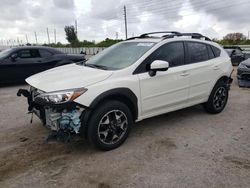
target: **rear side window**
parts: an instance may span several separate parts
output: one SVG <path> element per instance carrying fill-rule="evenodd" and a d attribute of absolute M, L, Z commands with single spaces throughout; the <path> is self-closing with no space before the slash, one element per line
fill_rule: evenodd
<path fill-rule="evenodd" d="M 39 49 L 39 50 L 41 57 L 46 58 L 44 57 L 49 57 L 53 55 L 50 51 L 42 49 Z"/>
<path fill-rule="evenodd" d="M 207 45 L 202 43 L 194 42 L 187 42 L 188 54 L 189 54 L 188 63 L 196 63 L 209 60 L 210 59 L 209 56 L 207 48 Z"/>
<path fill-rule="evenodd" d="M 211 46 L 214 54 L 216 56 L 214 57 L 219 57 L 221 53 L 221 50 L 214 46 Z"/>

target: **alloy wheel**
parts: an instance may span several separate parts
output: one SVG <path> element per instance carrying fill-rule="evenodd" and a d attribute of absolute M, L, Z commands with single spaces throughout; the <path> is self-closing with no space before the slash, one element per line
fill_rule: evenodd
<path fill-rule="evenodd" d="M 98 136 L 101 142 L 102 142 L 105 144 L 114 144 L 120 141 L 124 136 L 128 128 L 128 120 L 126 116 L 122 111 L 118 110 L 112 110 L 105 114 L 101 119 L 98 126 Z"/>

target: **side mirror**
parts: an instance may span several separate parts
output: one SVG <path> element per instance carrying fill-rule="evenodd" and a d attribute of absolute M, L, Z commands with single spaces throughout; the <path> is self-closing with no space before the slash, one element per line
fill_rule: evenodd
<path fill-rule="evenodd" d="M 10 57 L 12 61 L 15 61 L 17 59 L 18 55 L 15 53 L 16 54 L 12 54 Z"/>
<path fill-rule="evenodd" d="M 149 75 L 151 76 L 155 76 L 157 71 L 167 71 L 169 67 L 169 63 L 166 61 L 158 60 L 156 60 L 152 62 L 150 66 L 150 68 Z"/>

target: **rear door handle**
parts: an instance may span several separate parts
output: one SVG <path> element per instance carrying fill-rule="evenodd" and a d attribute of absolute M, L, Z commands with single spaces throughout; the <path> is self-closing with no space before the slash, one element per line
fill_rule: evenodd
<path fill-rule="evenodd" d="M 183 71 L 181 74 L 181 76 L 188 76 L 190 74 L 186 71 Z"/>
<path fill-rule="evenodd" d="M 214 71 L 215 70 L 218 70 L 219 68 L 219 66 L 213 66 Z"/>

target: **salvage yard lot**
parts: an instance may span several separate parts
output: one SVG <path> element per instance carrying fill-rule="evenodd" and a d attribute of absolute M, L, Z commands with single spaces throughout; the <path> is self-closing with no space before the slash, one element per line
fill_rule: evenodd
<path fill-rule="evenodd" d="M 250 187 L 250 89 L 238 88 L 235 77 L 231 90 L 228 105 L 222 113 L 217 115 L 212 115 L 205 113 L 200 105 L 146 120 L 135 125 L 127 141 L 120 147 L 110 152 L 102 152 L 94 149 L 84 140 L 75 140 L 67 144 L 46 142 L 48 131 L 42 125 L 37 118 L 30 124 L 30 115 L 26 114 L 27 105 L 25 99 L 16 97 L 16 93 L 19 88 L 28 86 L 16 86 L 0 88 L 0 187 L 88 187 L 219 187 Z"/>

